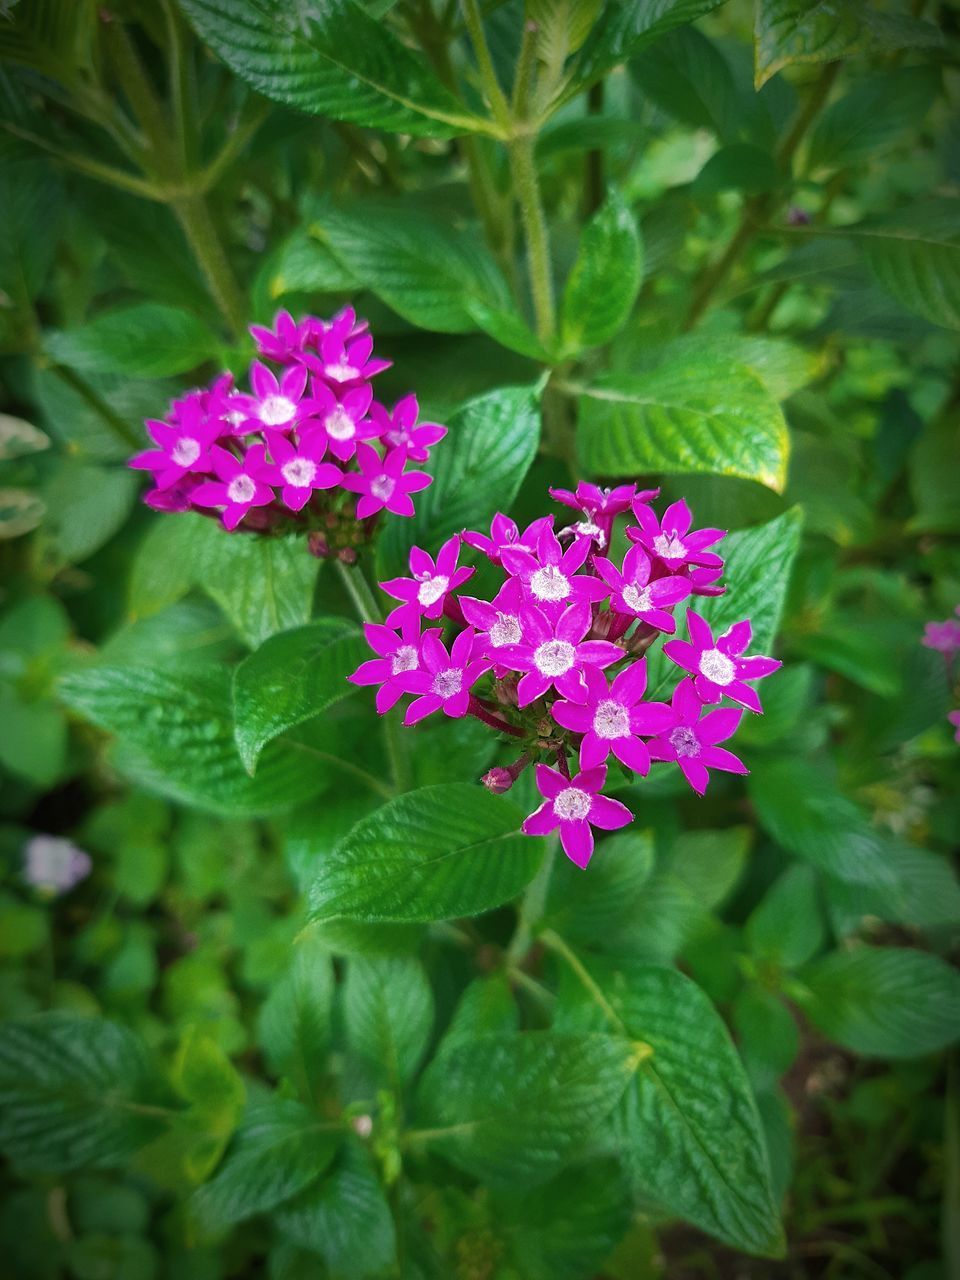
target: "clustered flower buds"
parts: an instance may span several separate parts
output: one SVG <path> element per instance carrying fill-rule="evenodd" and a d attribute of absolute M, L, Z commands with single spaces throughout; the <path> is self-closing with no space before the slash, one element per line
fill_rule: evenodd
<path fill-rule="evenodd" d="M 155 486 L 144 499 L 153 509 L 170 512 L 196 511 L 220 517 L 226 529 L 273 535 L 295 529 L 311 533 L 310 549 L 320 555 L 367 540 L 382 509 L 404 517 L 414 515 L 412 495 L 431 484 L 431 477 L 413 464 L 426 462 L 430 448 L 446 435 L 445 426 L 418 422 L 419 408 L 415 395 L 404 396 L 391 410 L 374 400 L 371 379 L 391 364 L 375 357 L 367 326 L 349 307 L 326 322 L 310 315 L 298 323 L 287 311 L 278 313 L 273 328 L 250 327 L 261 358 L 251 364 L 248 393 L 236 388 L 231 373 L 222 374 L 209 388 L 193 390 L 173 402 L 165 421 L 147 420 L 146 427 L 156 447 L 134 456 L 129 465 L 150 472 Z"/>
<path fill-rule="evenodd" d="M 948 679 L 953 680 L 955 676 L 955 661 L 960 649 L 960 605 L 955 608 L 955 617 L 941 621 L 931 621 L 927 623 L 921 643 L 925 646 L 943 654 Z M 948 720 L 955 730 L 955 741 L 960 742 L 960 708 L 948 713 Z M 954 687 L 954 699 L 960 694 L 960 688 Z"/>
<path fill-rule="evenodd" d="M 538 835 L 558 830 L 565 853 L 581 868 L 594 852 L 593 828 L 618 829 L 633 820 L 629 808 L 604 794 L 611 756 L 626 775 L 647 776 L 653 760 L 675 763 L 696 793 L 705 793 L 712 769 L 745 774 L 743 762 L 719 744 L 733 736 L 745 711 L 762 711 L 753 683 L 782 665 L 775 659 L 745 653 L 751 638 L 750 622 L 740 621 L 715 638 L 709 624 L 691 608 L 685 614 L 689 638 L 666 642 L 663 653 L 685 672 L 669 702 L 646 701 L 646 651 L 659 636 L 676 632 L 675 606 L 691 597 L 721 595 L 722 558 L 712 549 L 725 535 L 720 529 L 692 530 L 692 514 L 684 501 L 673 503 L 659 519 L 650 504 L 660 491 L 639 491 L 632 485 L 606 490 L 582 483 L 575 492 L 551 490 L 555 498 L 578 511 L 579 520 L 555 531 L 553 515 L 540 518 L 523 530 L 502 513 L 494 516 L 489 535 L 472 531 L 450 538 L 434 559 L 418 547 L 410 551 L 410 576 L 381 584 L 399 602 L 382 625 L 367 625 L 366 636 L 376 654 L 349 678 L 358 685 L 379 685 L 375 702 L 381 715 L 409 694 L 404 723 L 410 725 L 438 711 L 455 718 L 470 714 L 517 743 L 521 753 L 511 765 L 492 768 L 482 781 L 492 792 L 506 792 L 531 763 L 543 802 L 523 823 L 524 833 Z M 463 543 L 480 552 L 502 573 L 503 582 L 490 601 L 458 593 L 474 571 L 458 565 Z M 614 521 L 630 513 L 625 535 L 632 544 L 619 564 L 609 557 Z M 740 706 L 718 706 L 725 697 Z M 571 776 L 570 753 L 579 767 Z"/>

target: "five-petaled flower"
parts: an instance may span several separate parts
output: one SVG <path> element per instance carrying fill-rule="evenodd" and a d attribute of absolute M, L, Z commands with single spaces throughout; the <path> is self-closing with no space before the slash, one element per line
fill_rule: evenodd
<path fill-rule="evenodd" d="M 709 624 L 692 610 L 687 610 L 687 624 L 690 642 L 674 639 L 664 643 L 663 652 L 675 663 L 693 675 L 696 692 L 702 702 L 715 705 L 725 696 L 756 713 L 763 712 L 758 693 L 744 681 L 758 679 L 773 673 L 782 665 L 781 661 L 765 656 L 742 656 L 752 637 L 751 623 L 745 620 L 732 625 L 715 640 Z"/>
<path fill-rule="evenodd" d="M 633 814 L 623 804 L 601 794 L 606 778 L 606 767 L 602 766 L 582 771 L 571 779 L 546 765 L 538 764 L 535 770 L 536 784 L 545 801 L 522 823 L 522 830 L 528 835 L 545 835 L 559 828 L 561 845 L 568 858 L 581 868 L 588 864 L 594 849 L 593 827 L 614 831 L 632 822 Z"/>
<path fill-rule="evenodd" d="M 668 610 L 690 595 L 692 589 L 688 578 L 668 573 L 651 581 L 652 561 L 641 546 L 635 545 L 626 550 L 621 571 L 609 560 L 599 556 L 594 558 L 595 568 L 611 592 L 611 607 L 614 611 L 635 617 L 660 631 L 672 633 L 676 630 L 676 620 Z"/>
<path fill-rule="evenodd" d="M 430 475 L 417 471 L 405 471 L 406 454 L 403 449 L 389 450 L 383 458 L 371 445 L 357 444 L 356 458 L 360 471 L 344 474 L 343 487 L 360 495 L 357 505 L 357 519 L 365 519 L 384 509 L 397 515 L 410 516 L 414 515 L 414 505 L 410 495 L 427 487 L 431 482 Z"/>
<path fill-rule="evenodd" d="M 385 621 L 391 626 L 402 617 L 408 608 L 433 621 L 442 615 L 448 594 L 463 585 L 474 574 L 474 569 L 466 566 L 458 567 L 461 538 L 455 534 L 443 544 L 435 560 L 419 547 L 410 548 L 409 561 L 412 577 L 402 577 L 383 581 L 380 586 L 386 593 L 404 603 L 392 610 Z"/>
<path fill-rule="evenodd" d="M 233 454 L 218 446 L 211 448 L 211 458 L 218 481 L 203 481 L 190 495 L 192 503 L 200 506 L 222 508 L 222 518 L 225 528 L 232 531 L 252 507 L 265 506 L 274 500 L 274 490 L 259 478 L 265 466 L 265 447 L 260 445 L 251 448 L 242 461 Z"/>
<path fill-rule="evenodd" d="M 417 695 L 406 711 L 404 723 L 409 726 L 440 709 L 449 717 L 459 718 L 467 714 L 470 701 L 470 689 L 490 666 L 488 661 L 474 656 L 474 632 L 468 628 L 459 633 L 447 654 L 437 630 L 426 631 L 422 637 L 420 651 L 420 668 L 397 674 L 397 682 L 406 692 Z"/>
<path fill-rule="evenodd" d="M 343 473 L 336 465 L 321 461 L 326 446 L 322 437 L 306 436 L 298 447 L 282 436 L 276 435 L 270 439 L 270 450 L 274 461 L 259 468 L 258 477 L 270 485 L 280 488 L 283 502 L 290 510 L 298 512 L 305 506 L 314 491 L 330 489 L 342 481 Z"/>
<path fill-rule="evenodd" d="M 626 531 L 628 538 L 644 546 L 650 554 L 660 560 L 672 573 L 684 566 L 705 566 L 713 568 L 722 568 L 722 560 L 717 554 L 706 550 L 725 536 L 725 531 L 713 528 L 691 531 L 692 513 L 683 499 L 667 507 L 661 521 L 646 502 L 635 500 L 632 507 L 638 525 L 628 527 Z"/>
<path fill-rule="evenodd" d="M 610 752 L 631 771 L 644 776 L 650 771 L 650 753 L 638 735 L 651 736 L 658 734 L 674 722 L 671 710 L 665 703 L 643 703 L 647 677 L 645 660 L 641 659 L 616 675 L 608 688 L 606 676 L 592 667 L 585 671 L 587 695 L 584 704 L 559 699 L 551 705 L 551 715 L 562 727 L 583 735 L 580 748 L 581 769 L 590 769 L 604 763 Z"/>
<path fill-rule="evenodd" d="M 375 699 L 376 710 L 382 715 L 396 704 L 405 691 L 399 677 L 420 667 L 420 614 L 408 611 L 403 618 L 400 634 L 387 625 L 368 623 L 364 625 L 364 633 L 368 643 L 378 656 L 365 662 L 348 677 L 348 681 L 361 686 L 380 684 Z"/>
<path fill-rule="evenodd" d="M 531 601 L 548 616 L 555 618 L 571 603 L 597 603 L 609 594 L 608 588 L 596 577 L 577 574 L 590 553 L 590 540 L 578 537 L 565 551 L 551 527 L 543 527 L 539 534 L 535 554 L 516 545 L 502 547 L 499 553 L 503 567 L 511 576 L 520 578 Z"/>
<path fill-rule="evenodd" d="M 497 661 L 509 669 L 523 673 L 517 688 L 518 704 L 522 709 L 554 687 L 561 696 L 573 701 L 583 701 L 587 693 L 584 677 L 584 667 L 606 668 L 623 657 L 623 649 L 607 641 L 585 639 L 592 623 L 590 606 L 577 603 L 552 620 L 536 606 L 526 605 L 520 615 L 522 638 L 520 642 L 502 645 L 497 652 Z"/>
<path fill-rule="evenodd" d="M 676 687 L 670 704 L 671 726 L 647 743 L 651 759 L 676 762 L 692 788 L 699 794 L 704 794 L 709 781 L 709 768 L 745 775 L 748 771 L 739 758 L 717 745 L 733 735 L 744 713 L 736 708 L 723 708 L 702 714 L 704 708 L 691 679 L 683 679 Z"/>

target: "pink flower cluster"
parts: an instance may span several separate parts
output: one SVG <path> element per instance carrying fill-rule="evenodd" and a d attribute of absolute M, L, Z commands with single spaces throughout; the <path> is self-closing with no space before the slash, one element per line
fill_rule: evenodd
<path fill-rule="evenodd" d="M 358 685 L 378 685 L 375 704 L 382 715 L 406 695 L 412 695 L 403 723 L 410 725 L 439 710 L 452 718 L 469 714 L 521 743 L 521 754 L 512 765 L 492 769 L 483 780 L 492 791 L 506 791 L 531 763 L 543 802 L 522 824 L 526 834 L 544 834 L 558 829 L 564 852 L 581 868 L 594 852 L 593 828 L 617 829 L 634 817 L 622 803 L 603 795 L 611 755 L 625 772 L 645 777 L 654 761 L 675 763 L 696 793 L 704 794 L 712 769 L 745 774 L 743 762 L 720 745 L 735 733 L 744 709 L 763 710 L 752 682 L 777 670 L 780 661 L 745 653 L 751 638 L 750 622 L 742 620 L 715 637 L 708 623 L 691 608 L 686 613 L 688 640 L 673 638 L 663 645 L 664 654 L 685 673 L 668 702 L 646 701 L 646 651 L 659 636 L 676 632 L 675 606 L 694 596 L 721 595 L 722 558 L 712 549 L 725 535 L 721 529 L 693 530 L 691 512 L 684 501 L 672 504 L 659 519 L 650 504 L 660 491 L 637 491 L 633 484 L 607 491 L 582 483 L 575 492 L 551 490 L 555 498 L 578 511 L 579 520 L 556 531 L 553 516 L 541 517 L 521 532 L 511 519 L 498 513 L 488 534 L 467 531 L 446 541 L 435 560 L 417 547 L 410 552 L 410 575 L 380 584 L 398 603 L 383 625 L 367 625 L 366 636 L 376 655 L 349 678 Z M 482 553 L 504 577 L 492 600 L 460 593 L 474 571 L 458 563 L 464 544 Z M 631 545 L 621 560 L 609 555 L 614 522 L 622 514 L 632 518 L 624 531 Z M 571 775 L 569 753 L 577 755 L 577 771 Z M 719 706 L 724 698 L 738 706 Z"/>
<path fill-rule="evenodd" d="M 943 654 L 948 676 L 952 677 L 954 661 L 960 649 L 960 604 L 954 609 L 955 617 L 941 621 L 931 621 L 927 623 L 921 643 L 925 646 Z M 960 742 L 960 709 L 948 713 L 948 720 L 955 730 L 955 741 Z"/>
<path fill-rule="evenodd" d="M 272 328 L 250 327 L 260 356 L 250 367 L 248 392 L 236 388 L 231 374 L 223 374 L 209 388 L 194 390 L 172 403 L 166 420 L 148 420 L 146 427 L 156 447 L 134 456 L 129 466 L 150 472 L 155 485 L 144 500 L 159 511 L 219 513 L 226 528 L 268 532 L 289 528 L 335 528 L 337 511 L 350 521 L 365 521 L 385 510 L 404 517 L 414 515 L 412 495 L 431 484 L 431 476 L 411 465 L 426 462 L 430 448 L 446 435 L 445 426 L 418 422 L 419 408 L 415 395 L 407 395 L 390 409 L 374 400 L 371 379 L 391 365 L 375 357 L 367 326 L 349 307 L 328 321 L 309 316 L 297 323 L 288 312 L 279 312 Z"/>

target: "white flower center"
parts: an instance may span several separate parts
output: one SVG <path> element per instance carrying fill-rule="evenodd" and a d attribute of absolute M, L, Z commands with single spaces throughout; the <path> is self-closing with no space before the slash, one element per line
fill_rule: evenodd
<path fill-rule="evenodd" d="M 629 713 L 626 707 L 611 699 L 601 700 L 596 709 L 593 722 L 593 730 L 598 737 L 609 740 L 621 738 L 630 736 L 630 720 Z"/>
<path fill-rule="evenodd" d="M 680 758 L 693 758 L 699 756 L 701 752 L 701 744 L 696 734 L 692 728 L 685 726 L 680 726 L 671 731 L 668 740 Z"/>
<path fill-rule="evenodd" d="M 418 656 L 417 649 L 411 645 L 400 645 L 391 656 L 391 674 L 396 675 L 403 672 L 418 669 Z"/>
<path fill-rule="evenodd" d="M 439 672 L 436 676 L 431 687 L 433 693 L 443 699 L 449 698 L 461 692 L 463 677 L 463 671 L 459 668 L 449 668 Z"/>
<path fill-rule="evenodd" d="M 536 599 L 554 602 L 562 600 L 568 596 L 570 589 L 570 584 L 568 580 L 559 570 L 556 566 L 549 565 L 537 570 L 531 577 L 529 586 Z"/>
<path fill-rule="evenodd" d="M 674 534 L 669 535 L 662 533 L 654 540 L 653 548 L 656 554 L 666 559 L 681 559 L 687 554 L 687 549 L 684 543 Z"/>
<path fill-rule="evenodd" d="M 250 503 L 255 496 L 256 488 L 254 481 L 247 475 L 242 474 L 234 477 L 228 485 L 227 496 L 231 503 L 242 504 Z"/>
<path fill-rule="evenodd" d="M 596 540 L 601 548 L 605 545 L 606 539 L 604 534 L 600 527 L 593 523 L 588 521 L 583 521 L 570 526 L 577 535 L 587 537 Z"/>
<path fill-rule="evenodd" d="M 248 415 L 242 410 L 237 409 L 229 411 L 225 416 L 227 423 L 233 427 L 238 427 L 246 420 Z"/>
<path fill-rule="evenodd" d="M 631 583 L 622 590 L 622 598 L 629 608 L 638 613 L 649 611 L 653 607 L 649 586 L 641 589 Z"/>
<path fill-rule="evenodd" d="M 576 787 L 567 787 L 558 794 L 552 803 L 555 815 L 562 820 L 583 820 L 589 815 L 592 804 L 591 794 Z"/>
<path fill-rule="evenodd" d="M 522 633 L 518 616 L 498 613 L 498 618 L 488 633 L 492 647 L 500 647 L 504 645 L 519 643 L 522 637 Z"/>
<path fill-rule="evenodd" d="M 310 487 L 315 477 L 317 468 L 315 463 L 309 459 L 301 457 L 295 457 L 281 467 L 281 474 L 286 483 L 293 487 L 300 488 L 306 488 Z"/>
<path fill-rule="evenodd" d="M 279 395 L 269 395 L 261 402 L 259 412 L 260 420 L 267 426 L 280 426 L 285 425 L 292 421 L 296 415 L 297 407 L 295 403 L 285 396 Z"/>
<path fill-rule="evenodd" d="M 370 491 L 373 496 L 382 502 L 388 501 L 393 494 L 396 487 L 396 481 L 391 477 L 385 474 L 380 474 L 374 478 L 370 485 Z"/>
<path fill-rule="evenodd" d="M 736 668 L 734 662 L 726 655 L 714 648 L 705 651 L 701 654 L 699 662 L 699 670 L 708 679 L 721 686 L 729 685 L 736 677 Z"/>
<path fill-rule="evenodd" d="M 353 438 L 356 431 L 356 423 L 339 404 L 325 419 L 324 426 L 327 433 L 332 439 L 339 441 L 345 441 Z"/>
<path fill-rule="evenodd" d="M 534 662 L 539 672 L 543 675 L 551 677 L 557 677 L 564 674 L 574 666 L 576 653 L 573 645 L 563 640 L 555 639 L 543 643 L 537 647 L 534 653 Z"/>
<path fill-rule="evenodd" d="M 352 380 L 359 376 L 359 370 L 343 361 L 333 364 L 324 365 L 324 370 L 325 374 L 337 382 L 344 382 Z"/>
<path fill-rule="evenodd" d="M 448 591 L 449 579 L 442 575 L 433 576 L 426 574 L 420 581 L 417 596 L 418 602 L 421 606 L 428 607 L 434 604 Z"/>
<path fill-rule="evenodd" d="M 201 451 L 198 441 L 185 435 L 177 440 L 171 453 L 172 461 L 177 465 L 183 467 L 189 467 L 197 460 Z"/>

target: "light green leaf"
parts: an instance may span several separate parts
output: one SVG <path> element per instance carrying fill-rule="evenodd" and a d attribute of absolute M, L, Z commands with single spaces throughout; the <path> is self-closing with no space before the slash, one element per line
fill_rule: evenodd
<path fill-rule="evenodd" d="M 789 445 L 783 413 L 757 377 L 747 369 L 719 359 L 673 360 L 641 375 L 607 374 L 582 390 L 577 445 L 582 465 L 593 474 L 631 477 L 641 473 L 712 473 L 753 479 L 780 492 L 784 486 Z"/>
<path fill-rule="evenodd" d="M 508 511 L 537 452 L 540 429 L 539 404 L 530 388 L 505 388 L 469 401 L 451 418 L 448 435 L 436 449 L 425 469 L 434 476 L 433 484 L 419 495 L 414 518 L 389 522 L 381 537 L 378 553 L 378 575 L 384 578 L 406 571 L 409 549 L 415 545 L 436 550 L 445 539 L 466 528 L 485 530 L 496 511 Z"/>
<path fill-rule="evenodd" d="M 535 1031 L 514 1035 L 491 1034 L 456 1039 L 432 1061 L 419 1084 L 419 1122 L 426 1130 L 430 1148 L 490 1186 L 525 1186 L 544 1180 L 581 1145 L 592 1129 L 610 1114 L 636 1070 L 637 1050 L 628 1040 L 610 1035 Z"/>
<path fill-rule="evenodd" d="M 258 1023 L 258 1038 L 268 1062 L 275 1072 L 289 1076 L 308 1097 L 312 1095 L 313 1084 L 325 1069 L 325 1057 L 330 1037 L 331 1007 L 334 990 L 333 964 L 329 950 L 311 929 L 301 935 L 294 944 L 292 960 L 289 970 L 271 990 L 260 1012 Z"/>
<path fill-rule="evenodd" d="M 183 674 L 142 667 L 116 667 L 100 666 L 64 677 L 59 688 L 63 702 L 107 732 L 117 735 L 127 753 L 123 763 L 128 771 L 150 788 L 199 808 L 232 816 L 270 813 L 287 808 L 316 794 L 326 780 L 316 761 L 290 743 L 272 745 L 264 752 L 255 778 L 248 777 L 237 754 L 233 731 L 230 691 L 230 672 L 219 668 Z"/>
<path fill-rule="evenodd" d="M 331 249 L 305 228 L 300 228 L 281 242 L 266 264 L 266 290 L 273 302 L 291 293 L 308 293 L 339 292 L 357 288 L 359 283 L 355 274 L 332 253 Z"/>
<path fill-rule="evenodd" d="M 526 11 L 527 20 L 537 23 L 537 56 L 546 65 L 550 74 L 559 75 L 568 56 L 580 48 L 586 39 L 601 9 L 602 0 L 528 0 Z"/>
<path fill-rule="evenodd" d="M 624 1158 L 637 1192 L 659 1210 L 682 1218 L 737 1249 L 766 1256 L 782 1253 L 783 1234 L 772 1192 L 765 1143 L 751 1088 L 725 1025 L 703 992 L 691 981 L 672 969 L 639 963 L 590 960 L 586 968 L 611 1012 L 622 1024 L 625 1034 L 647 1045 L 652 1052 L 641 1060 L 615 1118 L 617 1149 Z M 559 1026 L 599 1026 L 605 1015 L 590 992 L 573 978 L 561 988 Z"/>
<path fill-rule="evenodd" d="M 193 536 L 190 540 L 193 581 L 218 604 L 245 643 L 255 648 L 274 633 L 298 626 L 310 620 L 314 587 L 320 562 L 310 555 L 303 537 L 265 538 L 229 533 L 212 521 L 199 516 L 177 515 L 176 520 L 192 522 Z"/>
<path fill-rule="evenodd" d="M 50 440 L 46 434 L 25 420 L 0 412 L 0 463 L 19 457 L 43 451 L 49 448 Z"/>
<path fill-rule="evenodd" d="M 236 741 L 243 763 L 251 774 L 255 771 L 257 758 L 267 743 L 287 730 L 305 722 L 355 690 L 346 678 L 370 652 L 357 627 L 344 619 L 326 618 L 270 637 L 234 670 L 233 695 Z"/>
<path fill-rule="evenodd" d="M 469 1039 L 481 1034 L 493 1033 L 507 1035 L 518 1032 L 520 1028 L 519 1010 L 505 972 L 501 970 L 473 980 L 460 997 L 442 1043 L 444 1049 L 460 1038 Z"/>
<path fill-rule="evenodd" d="M 323 5 L 285 0 L 182 0 L 183 8 L 201 36 L 239 77 L 269 98 L 309 113 L 418 136 L 449 137 L 475 130 L 490 132 L 487 123 L 469 113 L 432 72 L 427 63 L 402 44 L 385 24 L 373 18 L 351 0 L 327 0 Z"/>
<path fill-rule="evenodd" d="M 383 1190 L 367 1153 L 356 1142 L 348 1142 L 329 1176 L 278 1210 L 274 1216 L 277 1228 L 286 1238 L 322 1257 L 326 1263 L 331 1280 L 365 1280 L 388 1271 L 395 1259 L 396 1243 L 393 1219 Z"/>
<path fill-rule="evenodd" d="M 637 921 L 643 914 L 646 887 L 654 867 L 654 849 L 652 833 L 630 829 L 601 840 L 591 864 L 590 877 L 583 877 L 569 860 L 562 859 L 552 872 L 544 924 L 568 937 L 589 942 L 598 940 L 614 949 L 628 946 Z"/>
<path fill-rule="evenodd" d="M 357 957 L 349 961 L 343 996 L 343 1016 L 349 1052 L 357 1059 L 356 1070 L 350 1073 L 351 1091 L 364 1096 L 374 1096 L 378 1088 L 388 1088 L 397 1093 L 414 1075 L 426 1050 L 433 1023 L 433 995 L 421 963 L 413 957 Z"/>
<path fill-rule="evenodd" d="M 902 132 L 920 125 L 935 99 L 939 85 L 939 76 L 933 68 L 917 66 L 891 69 L 863 78 L 846 94 L 831 104 L 818 119 L 811 135 L 806 166 L 812 170 L 824 166 L 840 167 L 873 157 Z"/>
<path fill-rule="evenodd" d="M 30 532 L 40 524 L 46 513 L 46 507 L 42 500 L 33 493 L 23 489 L 2 488 L 0 492 L 0 541 L 17 538 Z"/>
<path fill-rule="evenodd" d="M 361 283 L 384 300 L 395 312 L 419 327 L 445 333 L 472 332 L 477 326 L 467 304 L 473 299 L 489 308 L 507 310 L 512 306 L 505 281 L 476 230 L 456 230 L 449 222 L 417 209 L 380 203 L 366 203 L 361 207 L 323 209 L 310 230 Z"/>
<path fill-rule="evenodd" d="M 533 877 L 543 856 L 542 841 L 522 835 L 519 829 L 524 813 L 508 800 L 469 784 L 451 783 L 427 787 L 398 797 L 360 821 L 321 863 L 311 894 L 313 915 L 323 921 L 339 915 L 363 921 L 424 922 L 479 914 L 513 899 Z"/>
<path fill-rule="evenodd" d="M 865 882 L 853 882 L 832 876 L 825 877 L 824 888 L 832 926 L 838 936 L 845 936 L 861 927 L 867 917 L 876 917 L 888 922 L 928 930 L 960 924 L 960 883 L 948 857 L 930 850 L 915 847 L 888 833 L 877 831 L 876 836 L 888 879 L 880 878 Z"/>
<path fill-rule="evenodd" d="M 747 920 L 745 931 L 751 950 L 759 957 L 772 960 L 786 968 L 793 968 L 805 963 L 818 951 L 825 941 L 825 929 L 816 872 L 810 866 L 796 865 L 786 871 L 771 887 Z"/>
<path fill-rule="evenodd" d="M 147 1088 L 147 1061 L 141 1045 L 129 1031 L 111 1022 L 61 1013 L 50 1013 L 7 1023 L 0 1031 L 0 1148 L 23 1171 L 58 1174 L 83 1168 L 122 1167 L 134 1151 L 155 1136 L 161 1123 L 156 1116 L 144 1115 L 139 1108 Z"/>
<path fill-rule="evenodd" d="M 64 563 L 80 563 L 102 547 L 124 524 L 135 501 L 138 483 L 135 473 L 125 468 L 107 468 L 65 457 L 56 459 L 56 466 L 45 475 L 40 492 L 47 511 L 38 537 L 41 558 L 47 560 L 49 567 L 59 569 Z"/>
<path fill-rule="evenodd" d="M 62 711 L 46 698 L 28 702 L 14 687 L 0 683 L 0 722 L 4 726 L 0 735 L 0 763 L 16 776 L 23 778 L 44 789 L 52 787 L 64 770 L 67 754 L 67 727 Z"/>
<path fill-rule="evenodd" d="M 333 1159 L 341 1137 L 339 1126 L 319 1121 L 312 1111 L 292 1100 L 266 1094 L 258 1097 L 249 1104 L 230 1150 L 214 1178 L 195 1193 L 192 1204 L 193 1211 L 205 1233 L 218 1235 L 234 1224 L 258 1213 L 266 1212 L 301 1192 L 320 1175 Z"/>
<path fill-rule="evenodd" d="M 50 330 L 44 334 L 44 347 L 49 357 L 82 373 L 121 374 L 146 378 L 169 376 L 191 370 L 215 355 L 218 349 L 217 339 L 198 317 L 181 309 L 157 303 L 143 303 L 98 314 L 81 326 L 67 330 Z"/>
<path fill-rule="evenodd" d="M 960 1035 L 960 974 L 936 956 L 910 949 L 861 946 L 835 953 L 802 971 L 803 988 L 792 993 L 808 1017 L 826 1036 L 857 1053 L 886 1058 L 908 1058 L 933 1053 L 953 1043 Z"/>
<path fill-rule="evenodd" d="M 705 359 L 718 358 L 745 367 L 759 379 L 776 400 L 783 401 L 815 379 L 822 371 L 823 359 L 814 352 L 784 339 L 751 334 L 693 332 L 674 339 L 663 347 L 641 353 L 656 363 L 681 359 L 691 363 Z"/>
<path fill-rule="evenodd" d="M 570 355 L 609 341 L 627 321 L 639 291 L 643 268 L 642 242 L 636 220 L 619 193 L 613 188 L 605 203 L 584 228 L 581 237 L 578 255 L 567 281 L 562 302 L 562 343 L 565 355 Z"/>
<path fill-rule="evenodd" d="M 464 309 L 479 329 L 510 350 L 542 363 L 552 363 L 555 357 L 539 340 L 519 313 L 510 306 L 492 305 L 479 298 L 467 296 L 464 300 Z"/>

